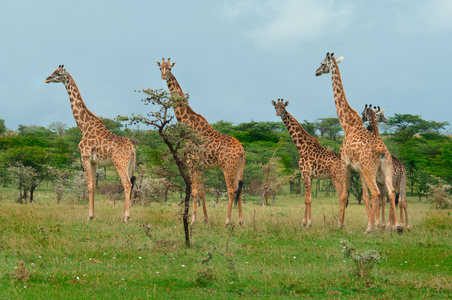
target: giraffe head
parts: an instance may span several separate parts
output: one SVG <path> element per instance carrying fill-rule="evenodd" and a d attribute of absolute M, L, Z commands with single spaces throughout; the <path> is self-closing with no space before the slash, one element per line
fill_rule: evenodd
<path fill-rule="evenodd" d="M 164 61 L 164 58 L 162 58 L 162 62 L 156 62 L 158 66 L 161 71 L 161 78 L 165 80 L 167 79 L 169 74 L 171 73 L 171 69 L 175 66 L 176 63 L 175 62 L 171 64 L 170 63 L 170 59 L 169 57 L 167 62 Z"/>
<path fill-rule="evenodd" d="M 334 60 L 338 63 L 342 62 L 343 58 L 344 57 L 340 57 L 337 59 L 334 58 L 334 53 L 328 53 L 327 52 L 326 57 L 321 63 L 321 66 L 317 69 L 315 75 L 318 76 L 329 73 L 331 69 L 334 64 Z"/>
<path fill-rule="evenodd" d="M 377 123 L 387 123 L 388 121 L 385 117 L 384 115 L 385 109 L 381 110 L 379 106 L 377 107 L 373 106 L 375 107 L 372 109 L 372 105 L 367 106 L 367 103 L 362 113 L 362 118 L 363 122 L 372 120 L 371 119 L 370 112 L 371 109 L 374 113 L 376 118 Z"/>
<path fill-rule="evenodd" d="M 281 117 L 285 115 L 286 113 L 286 109 L 284 109 L 288 106 L 289 102 L 290 101 L 287 101 L 284 103 L 283 99 L 278 99 L 276 103 L 273 99 L 272 102 L 272 103 L 276 110 L 276 115 Z"/>
<path fill-rule="evenodd" d="M 64 70 L 64 65 L 59 65 L 59 67 L 49 76 L 45 79 L 46 84 L 47 83 L 54 82 L 61 82 L 66 83 L 68 79 L 68 74 L 66 70 L 65 68 Z"/>

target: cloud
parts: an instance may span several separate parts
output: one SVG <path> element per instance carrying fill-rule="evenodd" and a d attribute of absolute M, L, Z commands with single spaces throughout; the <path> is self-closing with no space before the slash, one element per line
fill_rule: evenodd
<path fill-rule="evenodd" d="M 348 4 L 338 5 L 338 1 L 332 0 L 319 0 L 315 1 L 303 0 L 282 0 L 278 1 L 270 0 L 265 1 L 253 0 L 246 0 L 233 3 L 224 4 L 222 9 L 224 18 L 230 22 L 239 24 L 243 29 L 243 34 L 254 42 L 257 46 L 269 49 L 288 47 L 293 46 L 308 41 L 327 38 L 329 34 L 337 34 L 343 32 L 349 24 L 354 8 Z"/>
<path fill-rule="evenodd" d="M 402 4 L 396 16 L 395 26 L 400 33 L 413 34 L 428 34 L 441 33 L 452 30 L 452 1 L 448 0 L 426 0 L 422 1 L 407 1 L 402 3 L 398 2 L 398 4 Z"/>

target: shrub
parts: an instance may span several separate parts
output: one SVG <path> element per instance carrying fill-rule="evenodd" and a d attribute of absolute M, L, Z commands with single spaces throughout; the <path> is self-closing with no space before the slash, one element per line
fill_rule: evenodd
<path fill-rule="evenodd" d="M 369 275 L 374 266 L 379 263 L 382 258 L 378 251 L 374 250 L 369 250 L 363 253 L 358 252 L 355 246 L 354 246 L 347 240 L 341 240 L 341 243 L 344 245 L 342 250 L 346 258 L 351 258 L 355 265 L 355 275 L 361 278 L 365 278 L 369 277 Z"/>

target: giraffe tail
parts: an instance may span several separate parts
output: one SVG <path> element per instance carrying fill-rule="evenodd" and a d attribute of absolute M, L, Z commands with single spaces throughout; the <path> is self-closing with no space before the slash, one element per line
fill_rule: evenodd
<path fill-rule="evenodd" d="M 238 183 L 238 187 L 235 193 L 234 202 L 235 205 L 237 205 L 239 197 L 240 196 L 243 185 L 243 180 L 240 180 Z"/>
<path fill-rule="evenodd" d="M 395 206 L 397 207 L 398 206 L 400 194 L 398 193 L 396 193 L 395 198 Z"/>

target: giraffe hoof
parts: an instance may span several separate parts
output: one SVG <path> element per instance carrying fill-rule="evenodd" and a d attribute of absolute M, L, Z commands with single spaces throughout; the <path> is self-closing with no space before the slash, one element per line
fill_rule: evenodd
<path fill-rule="evenodd" d="M 368 227 L 364 233 L 367 234 L 371 232 L 372 232 L 372 227 Z"/>
<path fill-rule="evenodd" d="M 241 226 L 245 225 L 244 224 L 243 220 L 239 220 L 239 225 Z"/>
<path fill-rule="evenodd" d="M 94 218 L 94 216 L 89 216 L 88 220 L 93 220 Z"/>
<path fill-rule="evenodd" d="M 127 223 L 129 221 L 129 217 L 124 217 L 123 220 L 123 222 Z"/>
<path fill-rule="evenodd" d="M 396 229 L 397 232 L 400 236 L 403 232 L 403 227 L 401 226 L 397 226 Z"/>

